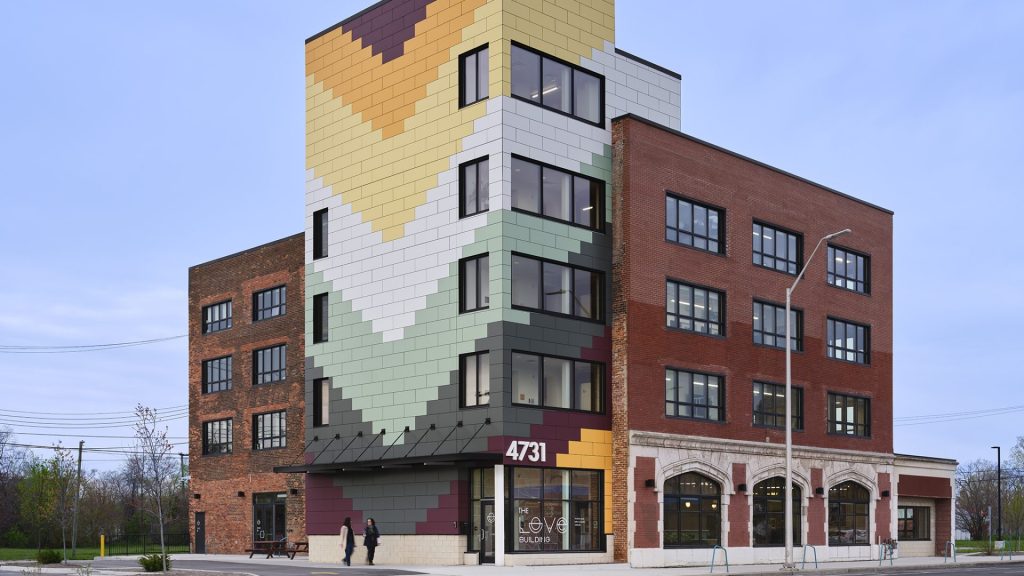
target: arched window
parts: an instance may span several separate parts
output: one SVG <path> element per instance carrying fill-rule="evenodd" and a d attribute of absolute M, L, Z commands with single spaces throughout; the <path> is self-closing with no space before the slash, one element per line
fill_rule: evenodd
<path fill-rule="evenodd" d="M 828 505 L 829 519 L 829 525 L 828 538 L 830 546 L 859 545 L 869 545 L 869 515 L 870 495 L 869 490 L 854 481 L 847 481 L 830 488 Z"/>
<path fill-rule="evenodd" d="M 669 548 L 696 547 L 711 547 L 721 543 L 721 511 L 720 488 L 718 483 L 698 473 L 689 472 L 668 479 L 665 484 L 664 497 L 664 547 Z"/>
<path fill-rule="evenodd" d="M 753 492 L 753 533 L 755 546 L 783 546 L 785 531 L 785 498 L 784 493 L 785 479 L 781 477 L 774 477 L 755 484 Z M 801 545 L 801 489 L 794 483 L 792 492 L 793 544 Z"/>

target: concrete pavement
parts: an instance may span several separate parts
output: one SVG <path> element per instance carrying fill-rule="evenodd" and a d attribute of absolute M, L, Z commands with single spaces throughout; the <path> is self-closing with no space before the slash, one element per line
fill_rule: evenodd
<path fill-rule="evenodd" d="M 285 558 L 250 558 L 244 555 L 205 555 L 177 554 L 172 556 L 175 562 L 174 572 L 217 572 L 216 567 L 218 563 L 230 563 L 234 573 L 240 565 L 251 567 L 249 573 L 276 572 L 272 567 L 288 568 L 288 572 L 344 574 L 357 569 L 364 573 L 379 572 L 383 574 L 404 571 L 441 576 L 566 576 L 567 571 L 597 576 L 683 576 L 709 573 L 710 566 L 659 568 L 632 568 L 624 564 L 572 565 L 508 567 L 485 566 L 423 566 L 386 564 L 386 557 L 376 566 L 353 566 L 349 568 L 333 564 L 310 563 L 307 558 L 300 556 L 291 561 Z M 964 569 L 979 574 L 1024 574 L 1024 555 L 1017 555 L 1011 560 L 997 556 L 959 556 L 957 562 L 940 558 L 899 558 L 891 564 L 886 560 L 880 568 L 878 561 L 821 562 L 816 569 L 810 562 L 804 570 L 796 570 L 797 574 L 872 574 L 926 572 L 930 574 L 954 573 Z M 77 567 L 56 565 L 37 568 L 21 563 L 0 563 L 0 573 L 35 574 L 74 574 L 94 576 L 125 576 L 129 574 L 146 574 L 139 567 L 134 556 L 96 559 L 87 571 Z M 731 565 L 729 574 L 778 576 L 785 573 L 779 564 L 758 564 L 754 565 Z M 723 564 L 714 568 L 714 574 L 726 574 L 726 569 Z"/>

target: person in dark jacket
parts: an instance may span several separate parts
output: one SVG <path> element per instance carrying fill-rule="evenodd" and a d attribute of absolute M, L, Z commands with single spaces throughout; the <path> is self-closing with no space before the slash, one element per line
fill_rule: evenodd
<path fill-rule="evenodd" d="M 374 558 L 375 548 L 379 545 L 380 534 L 373 517 L 367 519 L 367 523 L 364 532 L 364 545 L 367 549 L 367 557 L 369 565 L 374 565 Z"/>
<path fill-rule="evenodd" d="M 351 524 L 351 518 L 346 516 L 340 530 L 341 544 L 344 551 L 344 556 L 343 563 L 347 566 L 351 566 L 351 556 L 355 546 L 355 539 Z"/>

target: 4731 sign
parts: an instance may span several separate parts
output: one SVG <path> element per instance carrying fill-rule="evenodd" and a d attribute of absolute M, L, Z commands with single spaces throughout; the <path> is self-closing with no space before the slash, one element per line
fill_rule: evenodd
<path fill-rule="evenodd" d="M 507 457 L 514 461 L 521 462 L 546 463 L 546 443 L 542 442 L 526 441 L 511 441 L 505 453 Z"/>

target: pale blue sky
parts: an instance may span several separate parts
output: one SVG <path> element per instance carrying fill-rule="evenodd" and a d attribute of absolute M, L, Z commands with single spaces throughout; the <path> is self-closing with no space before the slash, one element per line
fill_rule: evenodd
<path fill-rule="evenodd" d="M 863 1 L 709 2 L 619 0 L 616 46 L 683 74 L 683 131 L 895 211 L 895 414 L 899 417 L 1008 408 L 1002 415 L 895 428 L 896 451 L 969 460 L 994 457 L 993 444 L 1009 448 L 1024 431 L 1024 383 L 1015 364 L 1023 350 L 1019 334 L 1024 322 L 1024 241 L 1017 230 L 1024 202 L 1017 170 L 1024 158 L 1024 4 L 1016 2 Z M 76 345 L 137 340 L 186 334 L 188 266 L 298 232 L 303 228 L 304 152 L 304 39 L 369 5 L 367 1 L 303 2 L 0 2 L 0 173 L 3 195 L 0 241 L 6 250 L 0 273 L 0 345 Z M 164 409 L 187 404 L 187 341 L 181 339 L 145 347 L 75 354 L 0 354 L 0 423 L 12 424 L 22 444 L 51 444 L 55 429 L 26 426 L 73 418 L 39 413 L 126 414 L 138 402 Z M 129 428 L 65 430 L 64 443 L 72 447 L 85 434 L 86 448 L 127 446 Z M 86 453 L 86 467 L 115 466 L 117 455 Z M 187 420 L 169 420 L 171 436 L 184 438 Z"/>

